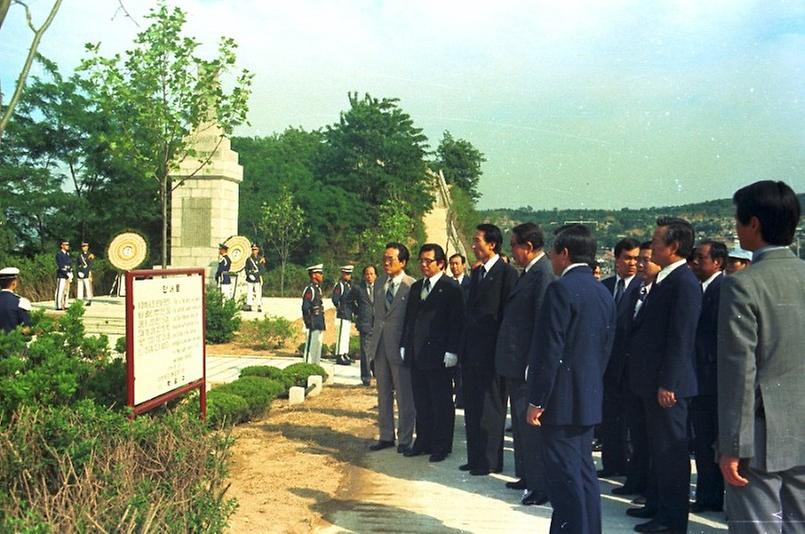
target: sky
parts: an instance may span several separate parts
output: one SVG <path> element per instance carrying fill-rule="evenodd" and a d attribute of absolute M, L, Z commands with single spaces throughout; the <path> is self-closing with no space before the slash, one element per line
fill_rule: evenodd
<path fill-rule="evenodd" d="M 212 54 L 220 35 L 234 38 L 238 44 L 238 63 L 255 74 L 248 125 L 236 130 L 237 135 L 269 135 L 291 126 L 315 129 L 335 122 L 348 105 L 348 91 L 395 98 L 436 148 L 445 130 L 472 143 L 486 155 L 479 208 L 610 208 L 664 206 L 728 197 L 738 188 L 759 179 L 781 179 L 805 193 L 805 0 L 606 0 L 529 1 L 349 0 L 188 0 L 168 2 L 187 11 L 186 32 L 203 42 L 201 54 Z M 149 0 L 121 0 L 132 18 L 123 15 L 116 0 L 66 0 L 39 50 L 68 73 L 82 60 L 85 42 L 99 42 L 105 56 L 124 51 L 148 22 L 142 17 L 157 3 Z M 7 93 L 21 66 L 31 37 L 20 6 L 13 6 L 0 33 L 0 82 Z M 43 21 L 50 1 L 30 0 L 35 23 Z"/>

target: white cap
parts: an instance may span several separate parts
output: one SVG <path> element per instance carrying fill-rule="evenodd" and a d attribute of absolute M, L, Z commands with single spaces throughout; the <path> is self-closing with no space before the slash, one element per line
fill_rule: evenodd
<path fill-rule="evenodd" d="M 747 261 L 752 261 L 752 256 L 753 258 L 752 252 L 745 250 L 741 248 L 735 248 L 728 253 L 728 257 L 742 260 Z"/>
<path fill-rule="evenodd" d="M 307 271 L 310 273 L 321 272 L 323 272 L 323 264 L 319 263 L 321 264 L 318 264 L 307 267 Z"/>
<path fill-rule="evenodd" d="M 354 266 L 350 265 L 346 265 L 340 267 L 341 272 L 350 274 L 353 272 L 354 268 Z"/>
<path fill-rule="evenodd" d="M 0 270 L 0 278 L 4 279 L 15 278 L 20 275 L 20 271 L 18 268 L 10 267 L 6 267 L 1 269 Z"/>

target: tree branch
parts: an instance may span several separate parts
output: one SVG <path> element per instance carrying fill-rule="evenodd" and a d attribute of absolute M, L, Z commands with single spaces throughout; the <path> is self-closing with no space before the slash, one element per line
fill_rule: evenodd
<path fill-rule="evenodd" d="M 21 5 L 25 8 L 29 26 L 34 33 L 34 37 L 22 70 L 18 79 L 14 93 L 0 120 L 0 143 L 2 143 L 2 137 L 5 129 L 13 114 L 15 108 L 21 97 L 31 66 L 44 33 L 48 29 L 60 7 L 62 0 L 55 0 L 54 4 L 48 16 L 43 24 L 38 30 L 33 26 L 30 11 L 25 3 L 18 0 L 12 0 L 17 4 Z"/>
<path fill-rule="evenodd" d="M 222 134 L 219 138 L 214 149 L 213 149 L 202 163 L 188 176 L 184 177 L 171 188 L 171 192 L 175 190 L 182 185 L 183 185 L 186 180 L 193 177 L 205 167 L 211 160 L 213 156 L 217 151 L 221 144 L 223 140 L 224 136 Z"/>
<path fill-rule="evenodd" d="M 126 18 L 128 18 L 138 27 L 140 27 L 139 23 L 133 18 L 126 8 L 122 0 L 118 0 L 119 5 L 112 17 L 112 21 L 117 17 L 118 13 L 122 12 Z"/>

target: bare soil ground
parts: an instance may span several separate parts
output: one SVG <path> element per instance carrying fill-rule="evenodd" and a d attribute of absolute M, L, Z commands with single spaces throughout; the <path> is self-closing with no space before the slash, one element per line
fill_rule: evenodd
<path fill-rule="evenodd" d="M 351 470 L 365 464 L 366 447 L 374 436 L 376 417 L 376 398 L 374 388 L 335 385 L 325 387 L 321 395 L 307 400 L 303 404 L 289 407 L 286 400 L 275 401 L 271 413 L 262 420 L 237 427 L 232 431 L 236 440 L 232 452 L 231 486 L 227 495 L 237 498 L 240 506 L 230 520 L 230 532 L 262 532 L 295 533 L 307 532 L 329 524 L 324 518 L 329 509 L 328 504 L 345 487 L 353 488 L 355 483 L 349 475 Z"/>

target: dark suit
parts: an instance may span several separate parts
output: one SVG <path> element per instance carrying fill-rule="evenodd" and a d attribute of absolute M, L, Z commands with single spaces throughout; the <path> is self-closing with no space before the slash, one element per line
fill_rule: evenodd
<path fill-rule="evenodd" d="M 573 268 L 548 286 L 537 325 L 530 360 L 528 381 L 530 405 L 545 409 L 540 419 L 543 436 L 543 451 L 548 493 L 553 509 L 551 533 L 601 533 L 601 512 L 599 488 L 592 456 L 593 427 L 601 421 L 604 372 L 611 352 L 615 327 L 615 307 L 611 296 L 602 285 L 593 278 L 591 269 L 587 265 Z"/>
<path fill-rule="evenodd" d="M 374 306 L 373 301 L 376 290 L 376 285 L 373 287 L 371 299 L 368 290 L 368 284 L 363 280 L 360 284 L 354 284 L 347 295 L 346 300 L 351 307 L 355 320 L 355 324 L 360 336 L 360 348 L 361 378 L 363 382 L 371 381 L 371 374 L 368 357 L 368 344 L 372 334 L 374 319 Z"/>
<path fill-rule="evenodd" d="M 499 258 L 484 278 L 482 267 L 476 268 L 472 274 L 460 360 L 462 371 L 468 463 L 477 472 L 501 472 L 503 463 L 503 438 L 506 414 L 506 396 L 502 381 L 495 371 L 494 362 L 497 337 L 505 303 L 518 276 L 514 268 Z"/>
<path fill-rule="evenodd" d="M 688 448 L 688 400 L 697 394 L 697 384 L 694 364 L 695 356 L 695 338 L 702 300 L 700 284 L 687 266 L 683 263 L 660 281 L 656 282 L 635 319 L 627 345 L 628 374 L 631 390 L 642 399 L 653 466 L 648 488 L 646 508 L 656 511 L 656 521 L 671 528 L 683 530 L 687 528 L 690 467 Z M 663 408 L 658 403 L 657 394 L 660 387 L 674 392 L 677 402 L 670 408 Z"/>
<path fill-rule="evenodd" d="M 604 377 L 604 392 L 602 422 L 599 429 L 603 470 L 614 473 L 626 473 L 628 469 L 629 452 L 626 423 L 624 417 L 626 399 L 628 388 L 625 378 L 625 349 L 626 335 L 633 318 L 635 293 L 639 291 L 642 279 L 635 275 L 625 289 L 621 298 L 616 304 L 616 330 L 612 353 Z M 601 281 L 612 295 L 616 284 L 616 275 Z"/>
<path fill-rule="evenodd" d="M 692 399 L 689 416 L 692 429 L 697 474 L 696 495 L 696 502 L 703 505 L 719 508 L 723 507 L 724 481 L 717 463 L 714 446 L 718 437 L 717 414 L 717 332 L 719 300 L 723 273 L 711 281 L 703 295 L 702 309 L 698 324 L 695 343 L 696 351 L 696 371 L 699 391 L 697 396 Z"/>
<path fill-rule="evenodd" d="M 453 393 L 455 396 L 455 408 L 464 408 L 463 394 L 463 390 L 461 378 L 461 364 L 460 363 L 451 369 L 453 384 Z M 465 274 L 462 278 L 460 282 L 454 278 L 449 278 L 453 281 L 457 283 L 461 290 L 463 299 L 462 304 L 463 309 L 466 309 L 466 304 L 469 298 L 470 282 L 470 276 Z"/>
<path fill-rule="evenodd" d="M 455 412 L 452 397 L 451 371 L 444 364 L 445 352 L 458 354 L 463 324 L 463 311 L 461 290 L 443 274 L 430 290 L 424 302 L 421 298 L 423 278 L 413 284 L 409 293 L 401 346 L 405 348 L 405 365 L 411 368 L 412 383 L 416 413 L 416 439 L 413 449 L 438 455 L 445 455 L 451 451 Z"/>
<path fill-rule="evenodd" d="M 532 343 L 539 343 L 543 341 L 534 335 L 536 322 L 542 305 L 545 291 L 550 283 L 556 279 L 548 258 L 543 256 L 519 277 L 507 300 L 497 342 L 495 354 L 495 367 L 497 372 L 503 379 L 511 400 L 512 431 L 514 443 L 515 473 L 526 480 L 529 490 L 545 492 L 544 470 L 539 452 L 541 440 L 539 428 L 526 424 L 526 415 L 528 404 L 528 391 L 525 373 Z"/>

